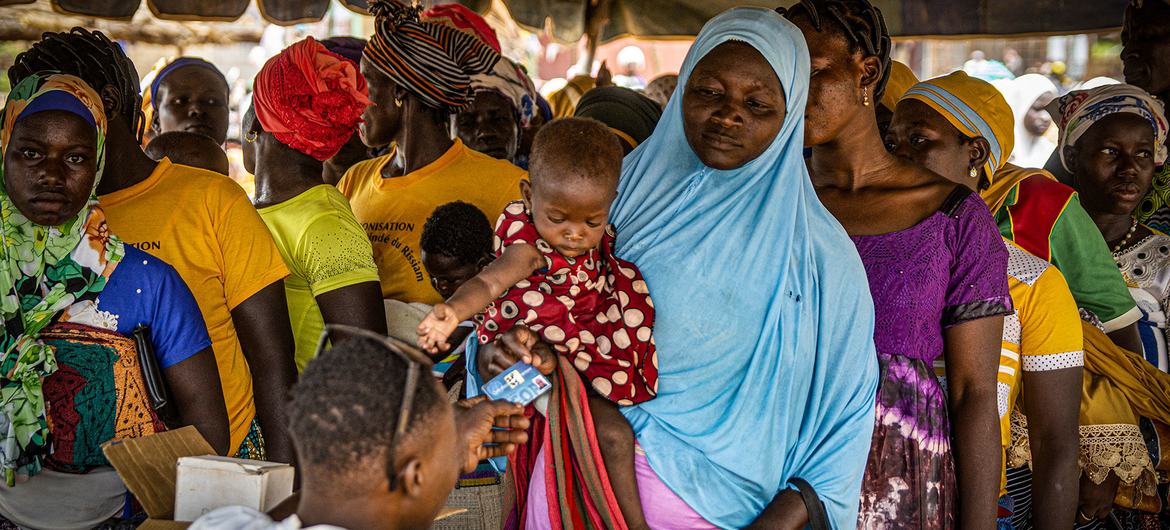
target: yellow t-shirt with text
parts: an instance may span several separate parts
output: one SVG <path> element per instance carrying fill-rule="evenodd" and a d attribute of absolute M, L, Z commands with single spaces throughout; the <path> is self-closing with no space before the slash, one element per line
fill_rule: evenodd
<path fill-rule="evenodd" d="M 194 294 L 208 329 L 218 367 L 227 410 L 231 437 L 230 453 L 234 453 L 246 436 L 255 415 L 251 373 L 237 336 L 231 314 L 233 309 L 264 288 L 288 276 L 288 270 L 265 225 L 240 186 L 226 176 L 193 167 L 173 164 L 165 157 L 146 180 L 128 188 L 99 197 L 111 230 L 128 244 L 162 259 L 174 267 Z"/>
<path fill-rule="evenodd" d="M 508 204 L 520 198 L 519 184 L 528 174 L 511 164 L 474 151 L 457 139 L 453 146 L 436 161 L 409 174 L 391 178 L 382 178 L 381 171 L 392 158 L 392 154 L 359 163 L 351 168 L 338 184 L 338 190 L 348 198 L 354 213 L 372 242 L 375 262 L 378 267 L 383 297 L 410 303 L 434 304 L 443 301 L 433 288 L 421 261 L 419 244 L 423 225 L 437 207 L 455 201 L 463 201 L 478 207 L 492 223 Z"/>

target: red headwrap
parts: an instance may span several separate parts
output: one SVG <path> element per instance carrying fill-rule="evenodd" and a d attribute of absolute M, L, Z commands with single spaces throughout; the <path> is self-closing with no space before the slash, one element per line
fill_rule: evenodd
<path fill-rule="evenodd" d="M 434 6 L 421 13 L 420 21 L 443 24 L 473 35 L 499 53 L 501 53 L 501 46 L 495 31 L 482 16 L 460 4 L 455 3 Z"/>
<path fill-rule="evenodd" d="M 320 43 L 309 37 L 294 44 L 269 60 L 258 73 L 255 81 L 253 104 L 257 118 L 264 130 L 271 133 L 281 142 L 318 160 L 324 161 L 334 156 L 349 139 L 360 122 L 363 110 L 370 104 L 366 82 L 353 62 L 329 51 Z"/>

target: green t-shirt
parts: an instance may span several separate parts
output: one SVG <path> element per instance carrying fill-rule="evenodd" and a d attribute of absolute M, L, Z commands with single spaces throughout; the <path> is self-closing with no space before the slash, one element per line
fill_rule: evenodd
<path fill-rule="evenodd" d="M 365 282 L 377 282 L 379 278 L 371 244 L 364 230 L 357 222 L 346 198 L 332 186 L 323 184 L 314 187 L 283 203 L 259 209 L 259 213 L 271 232 L 277 247 L 291 273 L 284 283 L 292 329 L 296 346 L 295 358 L 298 371 L 302 371 L 313 356 L 324 326 L 324 321 L 316 301 L 317 296 L 341 288 Z"/>
<path fill-rule="evenodd" d="M 1040 174 L 1023 180 L 1011 190 L 1003 205 L 994 215 L 1002 235 L 1031 253 L 1054 264 L 1065 277 L 1078 306 L 1094 313 L 1103 323 L 1107 332 L 1123 328 L 1139 320 L 1141 315 L 1102 235 L 1080 203 L 1077 194 L 1069 188 Z"/>

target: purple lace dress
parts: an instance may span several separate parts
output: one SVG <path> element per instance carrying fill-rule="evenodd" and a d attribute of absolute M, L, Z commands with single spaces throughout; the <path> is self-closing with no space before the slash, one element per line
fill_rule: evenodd
<path fill-rule="evenodd" d="M 877 401 L 877 414 L 870 453 L 863 480 L 859 521 L 859 528 L 949 529 L 955 527 L 956 490 L 946 398 L 932 367 L 944 350 L 943 329 L 966 321 L 1011 313 L 1006 271 L 1008 254 L 988 209 L 979 196 L 963 188 L 952 193 L 937 212 L 910 228 L 882 235 L 852 237 L 865 266 L 876 312 L 875 341 L 881 373 Z"/>

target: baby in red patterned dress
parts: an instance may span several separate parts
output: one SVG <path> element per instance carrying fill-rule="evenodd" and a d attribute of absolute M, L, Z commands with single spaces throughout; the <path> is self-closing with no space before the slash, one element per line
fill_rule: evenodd
<path fill-rule="evenodd" d="M 444 303 L 436 304 L 418 327 L 419 346 L 431 352 L 447 347 L 447 338 L 461 321 L 479 314 L 478 339 L 485 345 L 517 325 L 525 326 L 571 362 L 597 395 L 590 398 L 590 407 L 599 439 L 607 441 L 600 444 L 614 493 L 631 528 L 644 527 L 634 476 L 632 431 L 614 404 L 629 405 L 649 400 L 657 394 L 657 362 L 652 330 L 654 311 L 646 283 L 636 266 L 613 255 L 614 233 L 608 222 L 609 209 L 615 198 L 623 153 L 619 140 L 599 121 L 569 117 L 544 125 L 533 144 L 529 181 L 521 182 L 522 201 L 510 204 L 497 222 L 495 243 L 497 259 L 464 284 Z"/>

